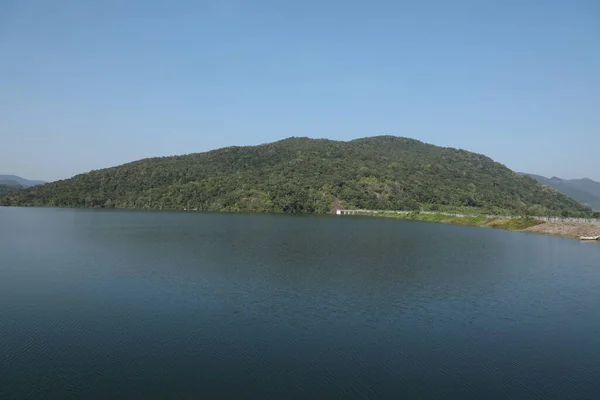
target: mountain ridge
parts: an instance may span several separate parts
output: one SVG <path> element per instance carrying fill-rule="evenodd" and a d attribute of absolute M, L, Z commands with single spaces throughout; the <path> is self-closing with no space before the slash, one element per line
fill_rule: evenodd
<path fill-rule="evenodd" d="M 10 193 L 27 187 L 30 187 L 46 183 L 42 181 L 34 181 L 25 179 L 15 175 L 0 175 L 0 196 L 6 195 Z"/>
<path fill-rule="evenodd" d="M 37 180 L 29 180 L 16 175 L 0 174 L 0 183 L 10 181 L 18 183 L 21 186 L 25 187 L 29 187 L 43 184 L 47 183 L 45 181 Z"/>
<path fill-rule="evenodd" d="M 600 211 L 600 182 L 597 182 L 589 178 L 571 179 L 564 179 L 554 176 L 549 178 L 539 175 L 524 173 L 528 176 L 531 177 L 541 183 L 554 188 L 560 192 L 591 208 L 595 211 Z"/>
<path fill-rule="evenodd" d="M 439 147 L 409 138 L 390 136 L 377 136 L 345 141 L 293 137 L 256 146 L 232 146 L 201 153 L 144 159 L 113 167 L 77 175 L 72 178 L 18 191 L 0 199 L 2 205 L 163 209 L 195 209 L 205 211 L 298 212 L 327 213 L 336 208 L 353 208 L 395 210 L 475 209 L 485 212 L 506 212 L 539 215 L 589 215 L 592 211 L 553 189 L 538 183 L 534 179 L 517 173 L 484 155 L 448 147 Z"/>

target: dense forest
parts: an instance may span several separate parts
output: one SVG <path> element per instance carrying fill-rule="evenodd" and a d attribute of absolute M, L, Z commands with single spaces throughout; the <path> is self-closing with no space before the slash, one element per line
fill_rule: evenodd
<path fill-rule="evenodd" d="M 438 147 L 408 138 L 381 136 L 344 142 L 323 139 L 291 138 L 273 143 L 249 147 L 230 147 L 207 152 L 179 156 L 145 159 L 111 168 L 97 170 L 68 179 L 17 191 L 0 198 L 0 205 L 31 206 L 91 207 L 152 209 L 180 209 L 210 211 L 283 212 L 327 213 L 336 208 L 352 208 L 394 210 L 437 210 L 466 209 L 492 213 L 504 212 L 539 215 L 588 216 L 591 210 L 553 189 L 540 184 L 533 179 L 516 173 L 485 156 L 462 150 Z"/>

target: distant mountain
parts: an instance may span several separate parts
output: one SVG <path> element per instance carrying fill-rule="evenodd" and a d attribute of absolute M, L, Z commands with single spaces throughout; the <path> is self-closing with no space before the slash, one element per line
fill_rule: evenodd
<path fill-rule="evenodd" d="M 592 180 L 588 178 L 584 178 L 582 179 L 574 179 L 568 180 L 569 184 L 579 189 L 589 193 L 600 199 L 600 183 Z"/>
<path fill-rule="evenodd" d="M 29 180 L 13 175 L 0 175 L 0 184 L 12 184 L 16 183 L 20 186 L 25 187 L 29 187 L 39 185 L 46 183 L 46 182 L 39 180 Z"/>
<path fill-rule="evenodd" d="M 17 190 L 24 188 L 23 186 L 22 186 L 17 182 L 13 180 L 3 180 L 5 181 L 0 181 L 0 196 L 5 195 Z"/>
<path fill-rule="evenodd" d="M 140 160 L 112 168 L 93 171 L 72 178 L 14 192 L 0 199 L 2 205 L 27 206 L 88 207 L 163 209 L 196 209 L 202 211 L 282 212 L 291 213 L 327 213 L 336 208 L 352 208 L 390 210 L 403 210 L 464 208 L 490 213 L 529 213 L 535 215 L 562 215 L 585 216 L 591 214 L 591 210 L 555 190 L 519 174 L 485 156 L 458 149 L 439 147 L 408 138 L 388 136 L 379 136 L 343 142 L 324 139 L 292 138 L 259 146 L 229 147 L 203 153 Z"/>
<path fill-rule="evenodd" d="M 543 184 L 553 187 L 558 191 L 587 206 L 596 211 L 600 211 L 600 183 L 587 178 L 579 179 L 562 179 L 557 177 L 547 178 L 542 176 L 531 174 L 525 174 Z"/>

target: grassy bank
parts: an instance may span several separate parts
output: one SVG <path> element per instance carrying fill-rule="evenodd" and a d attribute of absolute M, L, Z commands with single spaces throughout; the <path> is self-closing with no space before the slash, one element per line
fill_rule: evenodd
<path fill-rule="evenodd" d="M 466 226 L 485 227 L 517 231 L 525 230 L 534 226 L 542 224 L 542 222 L 529 218 L 503 219 L 492 219 L 481 216 L 469 217 L 460 217 L 441 214 L 425 214 L 416 212 L 407 214 L 381 213 L 376 214 L 376 216 L 383 217 L 431 222 L 451 224 Z M 372 214 L 364 214 L 367 215 L 374 215 Z"/>

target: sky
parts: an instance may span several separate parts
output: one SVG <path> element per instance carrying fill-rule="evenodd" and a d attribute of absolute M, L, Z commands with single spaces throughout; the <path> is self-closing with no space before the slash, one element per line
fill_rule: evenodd
<path fill-rule="evenodd" d="M 396 0 L 392 1 L 316 0 L 210 0 L 206 1 L 158 0 L 0 0 L 0 173 L 50 181 L 143 158 L 200 152 L 232 145 L 255 145 L 294 136 L 348 140 L 366 136 L 391 135 L 411 137 L 436 145 L 454 147 L 485 154 L 517 171 L 569 178 L 588 177 L 600 181 L 600 3 L 596 0 Z"/>

